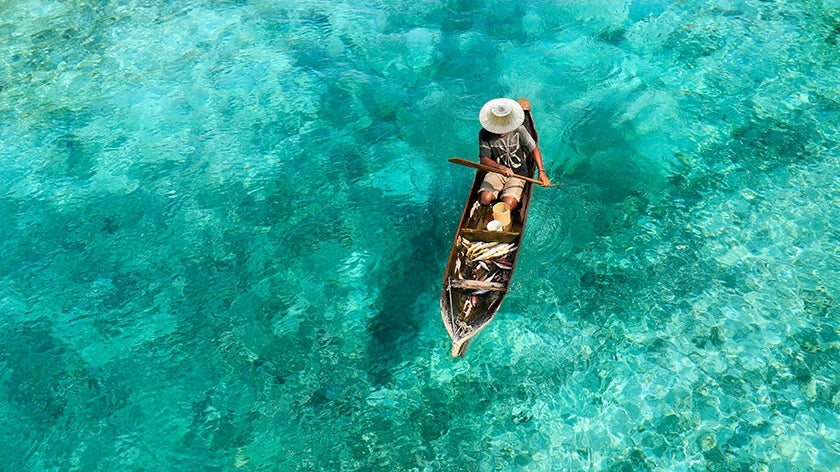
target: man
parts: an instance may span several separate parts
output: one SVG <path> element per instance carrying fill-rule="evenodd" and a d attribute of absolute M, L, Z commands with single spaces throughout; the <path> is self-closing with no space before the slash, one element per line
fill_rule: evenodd
<path fill-rule="evenodd" d="M 498 199 L 507 204 L 512 211 L 520 202 L 525 181 L 511 176 L 520 175 L 528 177 L 528 157 L 532 159 L 538 171 L 538 179 L 544 187 L 552 184 L 545 173 L 540 151 L 536 143 L 524 126 L 524 111 L 521 105 L 512 99 L 500 98 L 488 101 L 480 110 L 479 117 L 482 129 L 479 133 L 479 154 L 481 163 L 498 168 L 501 173 L 488 172 L 479 188 L 479 199 L 482 205 L 489 205 Z"/>

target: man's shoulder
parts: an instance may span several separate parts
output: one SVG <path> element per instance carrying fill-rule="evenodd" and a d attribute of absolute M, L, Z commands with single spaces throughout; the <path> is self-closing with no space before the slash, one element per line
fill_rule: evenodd
<path fill-rule="evenodd" d="M 536 144 L 536 143 L 530 133 L 525 127 L 526 126 L 522 125 L 518 128 L 517 127 L 517 132 L 521 137 L 524 141 L 526 143 L 532 143 Z"/>

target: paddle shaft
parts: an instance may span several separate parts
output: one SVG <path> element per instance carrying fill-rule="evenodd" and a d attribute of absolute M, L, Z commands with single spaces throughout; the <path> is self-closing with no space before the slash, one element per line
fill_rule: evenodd
<path fill-rule="evenodd" d="M 450 158 L 449 161 L 453 163 L 477 169 L 489 172 L 503 174 L 501 169 L 491 166 L 475 162 L 460 158 Z M 511 177 L 520 179 L 529 182 L 537 184 L 542 185 L 541 181 L 531 178 L 515 174 Z"/>

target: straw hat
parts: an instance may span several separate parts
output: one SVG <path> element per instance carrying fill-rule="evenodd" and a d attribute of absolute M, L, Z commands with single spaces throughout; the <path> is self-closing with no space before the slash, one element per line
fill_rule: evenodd
<path fill-rule="evenodd" d="M 505 134 L 513 131 L 521 125 L 524 121 L 524 110 L 516 101 L 506 98 L 498 98 L 489 101 L 483 105 L 479 113 L 479 120 L 483 128 L 495 134 Z"/>

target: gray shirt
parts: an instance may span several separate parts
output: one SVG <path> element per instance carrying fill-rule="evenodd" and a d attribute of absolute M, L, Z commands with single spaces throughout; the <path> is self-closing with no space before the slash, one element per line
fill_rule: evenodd
<path fill-rule="evenodd" d="M 528 157 L 536 147 L 536 143 L 527 131 L 524 126 L 520 126 L 515 130 L 504 135 L 495 134 L 483 129 L 479 133 L 479 157 L 487 157 L 500 164 L 510 168 L 518 175 L 528 176 Z"/>

